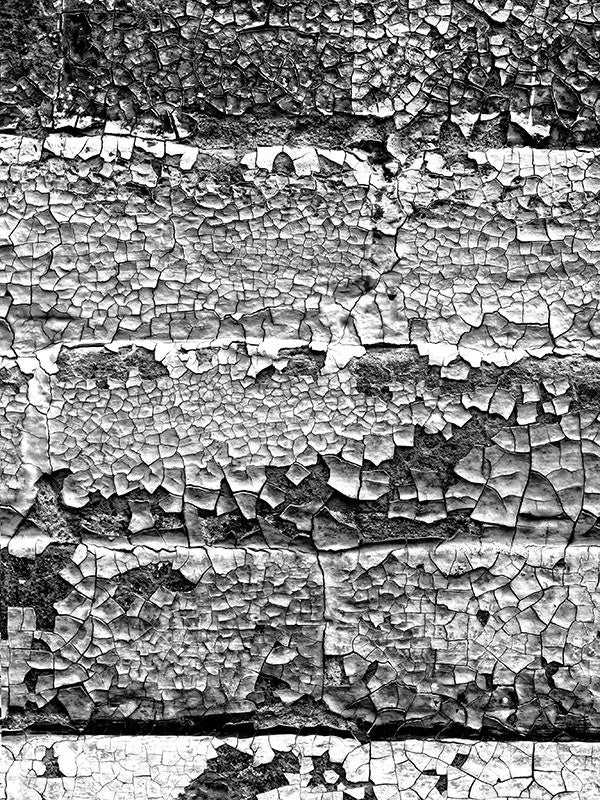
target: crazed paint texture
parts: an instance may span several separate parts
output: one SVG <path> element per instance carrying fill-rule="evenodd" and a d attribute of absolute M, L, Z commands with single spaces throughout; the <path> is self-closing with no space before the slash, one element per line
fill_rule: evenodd
<path fill-rule="evenodd" d="M 86 723 L 91 717 L 114 721 L 166 719 L 251 712 L 254 707 L 252 696 L 260 676 L 275 678 L 287 687 L 287 700 L 321 693 L 323 612 L 322 574 L 314 557 L 282 551 L 249 551 L 221 548 L 160 550 L 142 546 L 128 550 L 76 547 L 59 574 L 65 585 L 64 595 L 55 603 L 56 615 L 45 631 L 39 628 L 35 608 L 26 607 L 21 615 L 14 608 L 8 612 L 8 637 L 9 707 L 26 708 L 33 702 L 43 712 L 56 698 L 74 723 Z"/>
<path fill-rule="evenodd" d="M 316 146 L 218 147 L 207 149 L 164 140 L 112 135 L 80 137 L 52 133 L 43 140 L 5 135 L 0 142 L 0 175 L 3 191 L 0 243 L 5 272 L 2 289 L 3 345 L 24 353 L 58 342 L 110 342 L 135 338 L 213 343 L 295 340 L 319 348 L 411 344 L 440 364 L 459 355 L 476 366 L 482 360 L 503 365 L 529 354 L 538 357 L 552 353 L 598 355 L 600 331 L 597 270 L 599 150 L 540 150 L 529 148 L 403 150 L 392 133 L 373 155 L 359 135 L 354 149 L 336 149 Z"/>
<path fill-rule="evenodd" d="M 600 136 L 600 6 L 585 0 L 334 0 L 4 0 L 0 13 L 0 624 L 7 799 L 344 800 L 598 800 L 600 730 Z"/>
<path fill-rule="evenodd" d="M 8 609 L 6 654 L 12 727 L 32 718 L 85 728 L 178 720 L 201 728 L 214 725 L 213 717 L 221 713 L 223 722 L 247 722 L 258 727 L 274 701 L 291 712 L 313 702 L 315 721 L 375 736 L 413 733 L 424 728 L 437 733 L 551 736 L 562 731 L 571 736 L 600 732 L 600 687 L 598 678 L 600 607 L 598 549 L 583 546 L 531 548 L 507 544 L 495 553 L 488 544 L 448 544 L 366 548 L 315 556 L 282 549 L 182 548 L 79 546 L 53 556 L 62 583 L 53 618 L 42 619 L 45 598 L 21 591 L 23 608 Z M 26 557 L 7 557 L 6 587 L 14 585 L 25 569 Z"/>
<path fill-rule="evenodd" d="M 130 537 L 156 531 L 181 544 L 241 543 L 302 544 L 326 550 L 351 548 L 365 541 L 463 536 L 496 530 L 551 542 L 594 541 L 600 516 L 599 379 L 595 366 L 580 356 L 527 358 L 510 367 L 471 366 L 460 360 L 438 368 L 411 348 L 380 349 L 350 357 L 302 348 L 281 348 L 269 356 L 257 346 L 236 343 L 224 348 L 139 342 L 107 348 L 56 346 L 19 360 L 31 373 L 19 379 L 22 415 L 31 429 L 7 455 L 22 483 L 15 485 L 13 511 L 6 507 L 7 522 L 28 536 L 32 524 L 52 541 L 61 514 L 74 542 L 86 535 Z M 104 530 L 92 520 L 80 525 L 101 500 L 108 516 Z M 45 472 L 53 476 L 53 501 L 43 493 L 32 506 Z M 27 406 L 27 397 L 40 400 L 41 411 Z"/>
<path fill-rule="evenodd" d="M 5 742 L 2 754 L 7 774 L 7 800 L 61 796 L 70 800 L 128 800 L 140 797 L 159 797 L 168 800 L 221 800 L 236 792 L 236 798 L 266 800 L 335 800 L 353 798 L 360 800 L 441 800 L 474 800 L 484 798 L 491 800 L 552 800 L 557 797 L 593 798 L 599 790 L 597 764 L 599 746 L 595 743 L 471 742 L 463 740 L 415 740 L 362 744 L 353 740 L 322 736 L 269 735 L 252 738 L 91 736 L 80 737 L 45 734 L 11 738 Z"/>
<path fill-rule="evenodd" d="M 48 0 L 4 0 L 0 9 L 0 130 L 23 130 L 29 132 L 38 132 L 52 125 L 58 84 L 60 80 L 60 19 L 58 3 Z"/>
<path fill-rule="evenodd" d="M 598 641 L 598 565 L 596 548 L 546 548 L 534 554 L 527 548 L 503 547 L 495 551 L 489 545 L 479 548 L 459 548 L 447 545 L 428 549 L 416 546 L 385 552 L 365 551 L 322 558 L 328 603 L 325 655 L 341 658 L 341 679 L 325 688 L 328 705 L 343 715 L 361 717 L 390 732 L 426 727 L 442 733 L 451 729 L 487 730 L 496 735 L 508 732 L 529 735 L 548 733 L 564 727 L 583 733 L 596 728 L 599 709 L 597 674 L 600 647 Z"/>
<path fill-rule="evenodd" d="M 566 140 L 578 145 L 598 135 L 597 41 L 598 9 L 593 3 L 569 0 L 556 3 L 502 0 L 416 2 L 409 0 L 357 3 L 341 0 L 332 3 L 235 0 L 228 2 L 165 0 L 156 3 L 85 0 L 70 0 L 64 6 L 65 65 L 57 105 L 57 119 L 84 126 L 107 120 L 128 126 L 139 124 L 171 133 L 194 132 L 203 112 L 238 115 L 248 111 L 318 115 L 350 112 L 359 115 L 394 116 L 396 125 L 426 139 L 437 134 L 444 122 L 450 121 L 462 137 L 494 138 L 510 125 L 510 137 L 517 141 L 531 137 L 560 145 Z"/>

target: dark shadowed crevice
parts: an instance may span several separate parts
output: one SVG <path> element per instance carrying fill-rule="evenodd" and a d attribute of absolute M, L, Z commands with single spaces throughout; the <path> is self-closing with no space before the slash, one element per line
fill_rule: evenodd
<path fill-rule="evenodd" d="M 276 753 L 271 763 L 255 765 L 252 757 L 228 745 L 223 745 L 218 750 L 217 758 L 210 760 L 205 771 L 188 785 L 178 797 L 178 800 L 228 800 L 232 798 L 239 800 L 256 800 L 258 794 L 287 786 L 288 782 L 285 773 L 300 773 L 300 763 L 298 757 L 292 753 Z"/>
<path fill-rule="evenodd" d="M 36 612 L 37 629 L 52 631 L 57 613 L 53 606 L 56 602 L 65 598 L 72 590 L 72 586 L 58 574 L 70 561 L 75 548 L 73 545 L 51 544 L 33 559 L 15 557 L 3 549 L 0 560 L 0 583 L 2 587 L 0 594 L 0 630 L 5 638 L 7 634 L 7 607 L 30 607 Z"/>
<path fill-rule="evenodd" d="M 361 730 L 359 726 L 331 711 L 323 701 L 306 695 L 291 703 L 282 702 L 277 693 L 278 689 L 286 689 L 287 685 L 278 678 L 261 674 L 256 682 L 255 691 L 248 697 L 257 705 L 253 718 L 253 725 L 256 733 L 266 730 L 299 731 L 309 730 L 332 731 L 342 731 L 361 738 Z"/>
<path fill-rule="evenodd" d="M 44 778 L 60 778 L 64 776 L 60 769 L 58 759 L 55 753 L 53 745 L 49 747 L 46 747 L 46 751 L 42 761 L 45 769 Z"/>
<path fill-rule="evenodd" d="M 124 572 L 113 578 L 113 582 L 118 586 L 113 599 L 123 607 L 127 608 L 135 598 L 149 599 L 157 589 L 166 589 L 174 593 L 191 591 L 195 588 L 195 584 L 184 577 L 179 570 L 173 568 L 171 564 L 166 562 L 158 562 Z"/>

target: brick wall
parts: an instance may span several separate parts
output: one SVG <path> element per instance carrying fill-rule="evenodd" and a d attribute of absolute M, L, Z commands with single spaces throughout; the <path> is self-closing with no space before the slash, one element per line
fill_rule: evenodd
<path fill-rule="evenodd" d="M 5 792 L 8 799 L 262 800 L 593 799 L 600 791 L 600 416 L 600 7 L 582 0 L 378 0 L 372 3 L 271 0 L 9 0 L 0 11 L 0 522 L 2 538 L 2 638 Z"/>

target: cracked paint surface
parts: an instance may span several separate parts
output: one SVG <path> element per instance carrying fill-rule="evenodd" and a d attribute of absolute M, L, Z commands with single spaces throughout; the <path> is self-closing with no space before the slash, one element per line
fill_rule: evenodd
<path fill-rule="evenodd" d="M 57 5 L 53 0 L 5 0 L 0 11 L 0 73 L 2 77 L 0 84 L 0 130 L 21 130 L 37 132 L 52 125 L 55 109 L 55 103 L 61 72 L 59 17 Z"/>
<path fill-rule="evenodd" d="M 51 133 L 43 142 L 27 137 L 3 136 L 1 177 L 6 193 L 2 203 L 2 252 L 6 267 L 2 301 L 5 348 L 24 354 L 56 342 L 120 341 L 135 338 L 216 343 L 294 340 L 319 348 L 410 344 L 439 364 L 460 356 L 476 366 L 482 361 L 503 365 L 526 356 L 582 354 L 598 356 L 597 198 L 600 173 L 597 150 L 539 150 L 521 147 L 454 152 L 444 147 L 413 153 L 400 149 L 392 133 L 376 157 L 359 148 L 346 150 L 284 145 L 238 150 L 234 147 L 207 149 L 162 140 L 113 135 L 82 137 Z"/>
<path fill-rule="evenodd" d="M 9 691 L 6 703 L 12 726 L 34 717 L 85 728 L 95 724 L 199 719 L 219 713 L 233 722 L 242 714 L 260 723 L 262 708 L 277 700 L 287 707 L 307 697 L 322 704 L 314 709 L 313 722 L 328 708 L 339 728 L 351 719 L 356 729 L 378 737 L 421 730 L 493 735 L 551 735 L 562 730 L 572 736 L 600 732 L 598 552 L 596 547 L 574 546 L 534 548 L 506 543 L 499 549 L 476 543 L 411 544 L 401 548 L 375 546 L 316 556 L 284 549 L 108 547 L 80 545 L 63 554 L 63 595 L 52 604 L 57 614 L 40 626 L 34 605 L 8 608 L 6 657 Z M 15 560 L 27 560 L 25 550 Z M 24 565 L 15 563 L 16 576 Z"/>
<path fill-rule="evenodd" d="M 244 765 L 234 784 L 239 797 L 263 800 L 313 798 L 317 800 L 362 800 L 439 800 L 516 800 L 520 798 L 546 800 L 594 797 L 599 788 L 596 765 L 598 747 L 597 743 L 489 742 L 475 743 L 463 740 L 414 740 L 361 744 L 353 740 L 321 736 L 272 735 L 252 738 L 174 737 L 134 737 L 30 735 L 26 737 L 7 737 L 2 748 L 7 777 L 7 800 L 53 796 L 83 800 L 90 798 L 123 800 L 140 797 L 160 797 L 169 800 L 227 797 L 221 780 L 230 776 L 226 764 Z M 279 771 L 274 787 L 262 792 L 252 778 Z M 52 753 L 56 763 L 54 773 L 48 770 L 48 751 Z"/>
<path fill-rule="evenodd" d="M 362 717 L 391 733 L 426 725 L 430 730 L 485 729 L 493 735 L 507 733 L 540 734 L 565 727 L 585 732 L 595 728 L 597 713 L 598 612 L 597 607 L 598 565 L 596 548 L 465 547 L 446 545 L 426 549 L 417 545 L 385 552 L 380 549 L 322 556 L 326 585 L 328 621 L 325 639 L 325 655 L 341 658 L 342 668 L 338 684 L 325 687 L 327 702 L 342 714 Z"/>
<path fill-rule="evenodd" d="M 236 153 L 235 149 L 202 151 L 197 148 L 131 137 L 101 136 L 84 139 L 49 135 L 41 152 L 39 142 L 11 140 L 7 153 L 4 246 L 13 266 L 6 274 L 6 315 L 20 350 L 60 341 L 110 340 L 144 336 L 154 339 L 221 341 L 274 337 L 328 342 L 332 336 L 326 315 L 345 311 L 331 294 L 370 271 L 369 253 L 373 227 L 369 191 L 372 170 L 365 157 L 339 151 L 310 148 L 265 148 L 263 152 Z M 281 161 L 291 164 L 292 175 L 270 172 Z M 28 214 L 25 206 L 31 191 L 38 202 Z"/>
<path fill-rule="evenodd" d="M 278 550 L 269 552 L 217 548 L 156 550 L 144 545 L 127 550 L 78 546 L 58 574 L 69 587 L 64 597 L 54 604 L 57 613 L 48 630 L 39 629 L 34 607 L 8 610 L 8 707 L 38 708 L 43 719 L 44 709 L 56 699 L 67 712 L 67 720 L 84 725 L 90 718 L 116 721 L 165 719 L 251 712 L 255 707 L 252 696 L 260 676 L 272 677 L 284 683 L 287 702 L 320 693 L 323 617 L 322 574 L 313 556 Z"/>
<path fill-rule="evenodd" d="M 438 368 L 409 348 L 372 350 L 358 356 L 329 349 L 326 354 L 304 348 L 282 348 L 270 355 L 251 345 L 205 348 L 139 342 L 109 348 L 53 347 L 21 361 L 30 370 L 19 389 L 44 409 L 27 406 L 23 413 L 32 431 L 12 452 L 23 477 L 15 495 L 8 534 L 34 525 L 42 536 L 56 537 L 59 517 L 72 529 L 63 541 L 104 534 L 92 517 L 102 501 L 108 540 L 146 536 L 158 532 L 173 544 L 294 544 L 326 550 L 346 549 L 362 542 L 509 533 L 554 543 L 593 540 L 598 530 L 600 475 L 597 368 L 579 356 L 525 359 L 510 367 L 472 367 L 460 360 Z M 40 474 L 54 474 L 54 501 L 46 497 Z M 78 508 L 88 521 L 72 516 Z"/>
<path fill-rule="evenodd" d="M 580 144 L 597 136 L 598 102 L 596 51 L 599 16 L 595 4 L 574 0 L 552 4 L 495 0 L 355 3 L 341 1 L 325 4 L 313 2 L 186 2 L 168 0 L 150 5 L 144 0 L 129 3 L 91 0 L 66 3 L 63 12 L 65 62 L 56 109 L 56 120 L 84 127 L 107 120 L 180 134 L 197 130 L 198 116 L 207 113 L 237 115 L 252 111 L 326 115 L 342 112 L 393 118 L 396 125 L 426 139 L 435 136 L 448 118 L 462 137 L 499 138 Z"/>
<path fill-rule="evenodd" d="M 375 3 L 268 0 L 6 0 L 0 11 L 0 478 L 2 709 L 6 730 L 1 785 L 7 798 L 98 798 L 406 800 L 597 799 L 599 738 L 600 284 L 598 275 L 600 171 L 598 60 L 600 7 L 585 0 L 379 0 Z"/>
<path fill-rule="evenodd" d="M 202 135 L 217 116 L 233 118 L 254 113 L 266 120 L 278 116 L 323 118 L 345 115 L 389 119 L 405 136 L 428 143 L 440 138 L 486 146 L 531 143 L 557 147 L 597 144 L 598 106 L 597 65 L 598 7 L 584 0 L 562 0 L 558 3 L 503 0 L 441 0 L 364 3 L 339 1 L 333 3 L 237 0 L 215 4 L 209 0 L 148 2 L 144 0 L 70 0 L 58 3 L 30 0 L 22 8 L 10 1 L 4 15 L 6 35 L 1 42 L 5 80 L 0 105 L 4 127 L 9 130 L 62 126 L 85 130 L 105 124 L 122 129 L 140 128 L 174 137 Z"/>

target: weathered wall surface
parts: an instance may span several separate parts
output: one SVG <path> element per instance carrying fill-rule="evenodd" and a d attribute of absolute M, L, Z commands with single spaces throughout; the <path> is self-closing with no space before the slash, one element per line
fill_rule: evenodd
<path fill-rule="evenodd" d="M 7 798 L 319 798 L 370 800 L 430 798 L 596 798 L 600 731 L 600 136 L 600 8 L 582 0 L 379 0 L 373 3 L 240 0 L 33 0 L 0 8 L 0 514 L 2 589 L 0 614 Z"/>
<path fill-rule="evenodd" d="M 246 722 L 258 731 L 269 724 L 324 724 L 379 737 L 423 730 L 441 733 L 448 729 L 474 735 L 531 734 L 548 737 L 558 730 L 573 735 L 600 731 L 599 566 L 597 548 L 548 546 L 539 548 L 454 544 L 362 547 L 318 556 L 284 549 L 158 546 L 149 544 L 125 548 L 121 545 L 49 545 L 37 559 L 59 568 L 60 587 L 51 598 L 37 595 L 29 582 L 40 578 L 24 565 L 23 553 L 6 557 L 6 584 L 12 605 L 6 623 L 10 706 L 23 724 L 33 705 L 37 721 L 93 729 L 132 724 L 138 729 L 158 724 L 164 729 L 175 720 L 200 728 L 228 722 Z"/>
<path fill-rule="evenodd" d="M 595 763 L 598 757 L 597 743 L 468 742 L 464 740 L 383 742 L 361 744 L 353 740 L 322 736 L 277 735 L 249 738 L 92 736 L 83 737 L 44 735 L 12 738 L 5 743 L 3 755 L 10 784 L 7 800 L 22 798 L 62 797 L 77 800 L 122 800 L 139 797 L 182 798 L 256 798 L 307 798 L 311 800 L 336 800 L 340 798 L 389 798 L 395 800 L 431 799 L 470 800 L 477 798 L 526 798 L 546 800 L 557 797 L 596 797 L 600 787 Z"/>

